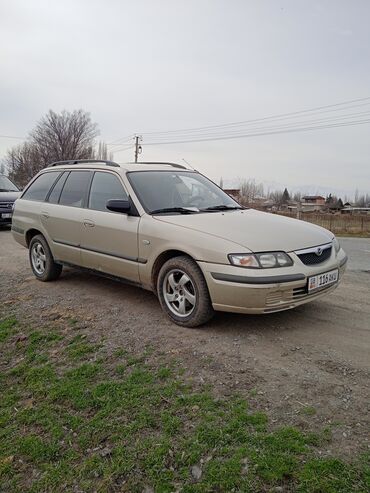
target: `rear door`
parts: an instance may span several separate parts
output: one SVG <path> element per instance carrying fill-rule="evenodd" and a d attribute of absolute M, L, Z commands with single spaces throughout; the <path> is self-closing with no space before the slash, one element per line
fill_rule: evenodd
<path fill-rule="evenodd" d="M 140 217 L 110 211 L 105 207 L 108 200 L 115 199 L 128 200 L 128 195 L 118 174 L 110 171 L 95 171 L 90 188 L 90 193 L 87 207 L 84 211 L 81 250 L 83 266 L 124 278 L 135 282 L 139 282 L 138 257 L 138 228 Z"/>
<path fill-rule="evenodd" d="M 57 260 L 62 260 L 77 265 L 81 265 L 81 252 L 80 248 L 82 233 L 84 213 L 84 208 L 87 204 L 88 192 L 93 174 L 93 172 L 88 170 L 74 170 L 72 171 L 65 171 L 55 184 L 48 197 L 46 202 L 42 204 L 41 215 L 41 220 L 52 241 L 52 249 L 54 256 Z"/>

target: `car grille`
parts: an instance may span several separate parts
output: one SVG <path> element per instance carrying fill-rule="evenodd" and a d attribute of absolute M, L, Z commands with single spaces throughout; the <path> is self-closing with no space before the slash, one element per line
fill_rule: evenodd
<path fill-rule="evenodd" d="M 267 295 L 266 300 L 266 307 L 264 311 L 267 313 L 286 309 L 294 306 L 294 302 L 301 301 L 306 299 L 313 298 L 322 293 L 335 287 L 337 284 L 331 284 L 323 287 L 310 293 L 308 291 L 307 282 L 306 285 L 301 287 L 294 288 L 289 290 L 285 290 L 273 292 Z"/>
<path fill-rule="evenodd" d="M 13 202 L 0 202 L 0 209 L 7 209 L 11 210 L 13 205 Z"/>
<path fill-rule="evenodd" d="M 296 300 L 305 299 L 327 290 L 328 290 L 333 287 L 336 283 L 332 284 L 330 284 L 323 287 L 315 290 L 311 292 L 308 292 L 308 288 L 307 285 L 303 287 L 295 288 L 294 288 L 292 293 L 293 295 L 293 299 Z"/>
<path fill-rule="evenodd" d="M 298 257 L 302 262 L 303 264 L 308 265 L 315 265 L 320 264 L 324 262 L 330 258 L 332 251 L 332 243 L 320 246 L 306 249 L 295 252 Z"/>

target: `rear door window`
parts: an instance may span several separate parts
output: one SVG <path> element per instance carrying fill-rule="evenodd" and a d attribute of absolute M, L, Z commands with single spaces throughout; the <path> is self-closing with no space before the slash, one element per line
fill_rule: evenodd
<path fill-rule="evenodd" d="M 113 199 L 128 200 L 128 196 L 123 187 L 118 177 L 111 173 L 105 172 L 95 172 L 90 191 L 89 208 L 92 209 L 102 211 L 109 211 L 106 207 L 107 202 Z"/>
<path fill-rule="evenodd" d="M 48 202 L 51 203 L 56 204 L 59 202 L 59 198 L 64 185 L 69 173 L 70 172 L 65 172 L 58 180 L 51 191 L 51 192 L 48 198 Z"/>
<path fill-rule="evenodd" d="M 59 201 L 59 204 L 68 206 L 77 207 L 85 207 L 87 199 L 88 190 L 91 180 L 92 172 L 88 171 L 71 171 L 65 182 Z"/>
<path fill-rule="evenodd" d="M 61 172 L 46 172 L 37 177 L 36 179 L 24 193 L 22 196 L 22 199 L 38 201 L 44 201 L 49 192 L 50 189 L 56 180 L 59 176 Z"/>

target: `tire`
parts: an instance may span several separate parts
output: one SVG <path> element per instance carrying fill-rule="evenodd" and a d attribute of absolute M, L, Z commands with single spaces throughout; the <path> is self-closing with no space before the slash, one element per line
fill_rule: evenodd
<path fill-rule="evenodd" d="M 178 325 L 191 328 L 199 326 L 206 323 L 213 317 L 214 313 L 207 286 L 205 279 L 198 265 L 191 258 L 184 256 L 179 256 L 168 260 L 162 267 L 159 273 L 157 284 L 157 290 L 158 296 L 162 309 L 172 321 Z"/>
<path fill-rule="evenodd" d="M 45 239 L 42 235 L 35 235 L 32 239 L 29 245 L 29 257 L 32 270 L 36 278 L 41 281 L 46 282 L 56 280 L 60 275 L 62 271 L 62 265 L 55 263 L 55 262 L 49 247 Z"/>

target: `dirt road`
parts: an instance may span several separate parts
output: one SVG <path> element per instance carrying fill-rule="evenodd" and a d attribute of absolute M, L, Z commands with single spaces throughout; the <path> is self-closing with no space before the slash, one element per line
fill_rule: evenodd
<path fill-rule="evenodd" d="M 287 312 L 262 316 L 244 316 L 220 313 L 205 327 L 191 330 L 174 326 L 162 312 L 154 295 L 143 290 L 69 269 L 65 270 L 60 280 L 53 283 L 41 283 L 34 279 L 28 265 L 27 251 L 13 241 L 10 231 L 0 230 L 0 312 L 11 309 L 24 319 L 34 323 L 66 317 L 80 321 L 79 329 L 110 347 L 126 347 L 138 352 L 149 346 L 164 357 L 175 357 L 186 370 L 188 376 L 201 385 L 211 383 L 222 396 L 236 391 L 246 396 L 253 408 L 260 408 L 268 413 L 273 423 L 293 423 L 306 429 L 330 427 L 334 438 L 330 448 L 336 447 L 336 453 L 346 455 L 369 447 L 369 380 L 368 375 L 370 355 L 370 239 L 344 239 L 343 244 L 350 254 L 349 268 L 341 285 L 335 292 L 324 299 Z"/>

